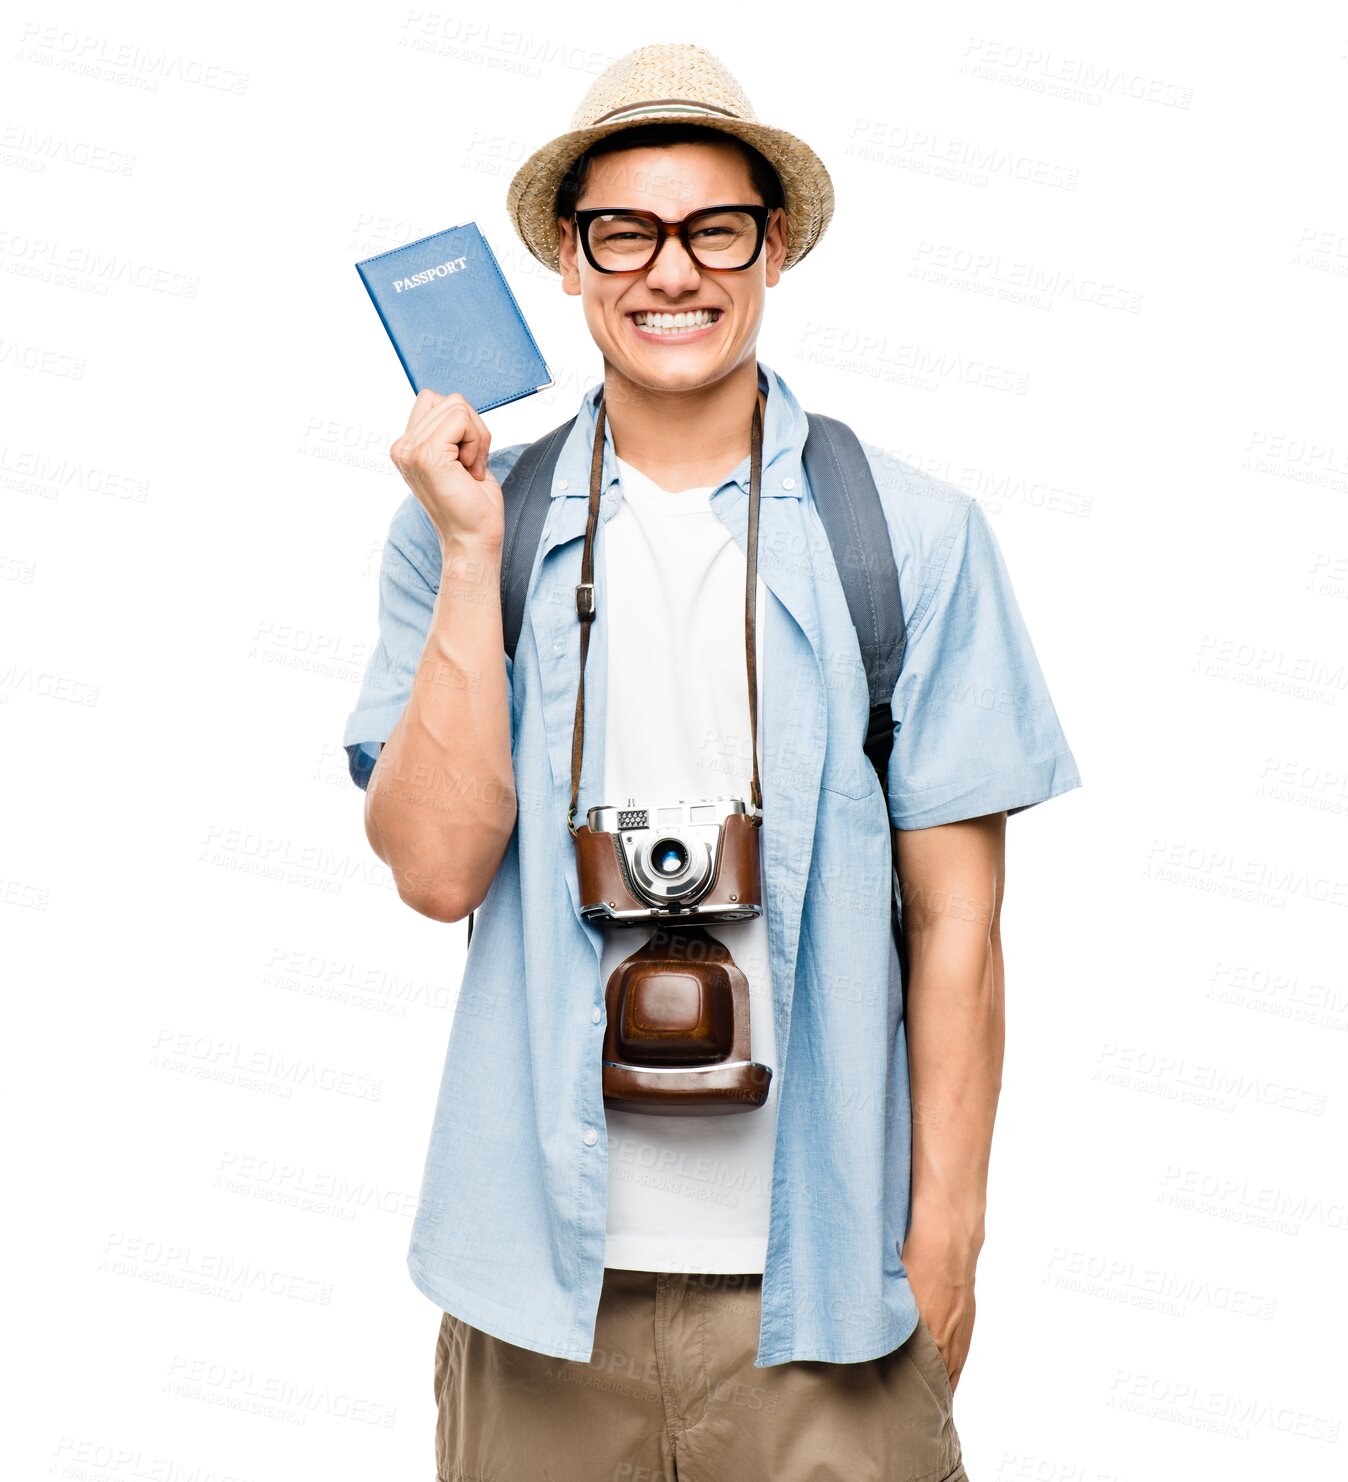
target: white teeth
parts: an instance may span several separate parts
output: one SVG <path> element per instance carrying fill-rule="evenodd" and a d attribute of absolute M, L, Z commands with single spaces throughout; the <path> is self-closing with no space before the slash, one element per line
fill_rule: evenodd
<path fill-rule="evenodd" d="M 634 315 L 634 323 L 652 333 L 672 332 L 694 327 L 704 327 L 716 321 L 716 313 L 705 309 L 673 313 L 642 312 Z"/>

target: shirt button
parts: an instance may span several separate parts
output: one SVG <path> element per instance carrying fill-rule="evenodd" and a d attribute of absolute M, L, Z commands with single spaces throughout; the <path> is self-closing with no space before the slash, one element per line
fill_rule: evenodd
<path fill-rule="evenodd" d="M 568 479 L 560 479 L 557 486 L 559 490 L 566 490 L 570 487 Z"/>
<path fill-rule="evenodd" d="M 795 480 L 791 477 L 787 477 L 783 480 L 782 487 L 788 491 L 795 488 Z"/>
<path fill-rule="evenodd" d="M 542 527 L 542 536 L 545 538 L 550 534 L 550 521 Z"/>
<path fill-rule="evenodd" d="M 584 1141 L 587 1146 L 593 1146 L 598 1141 L 598 1134 L 596 1130 L 592 1128 L 586 1128 L 584 1135 Z"/>
<path fill-rule="evenodd" d="M 592 1022 L 597 1024 L 601 1021 L 602 1015 L 600 1008 L 594 1007 L 592 1010 Z"/>

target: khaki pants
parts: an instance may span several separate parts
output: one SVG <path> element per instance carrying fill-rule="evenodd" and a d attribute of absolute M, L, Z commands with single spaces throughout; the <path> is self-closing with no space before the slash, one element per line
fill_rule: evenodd
<path fill-rule="evenodd" d="M 593 1354 L 589 1364 L 553 1358 L 490 1336 L 447 1313 L 442 1317 L 435 1362 L 437 1476 L 440 1482 L 822 1482 L 968 1482 L 952 1417 L 952 1394 L 940 1352 L 923 1322 L 902 1346 L 882 1357 L 849 1365 L 800 1360 L 756 1369 L 762 1274 L 680 1274 L 606 1268 L 599 1306 Z"/>

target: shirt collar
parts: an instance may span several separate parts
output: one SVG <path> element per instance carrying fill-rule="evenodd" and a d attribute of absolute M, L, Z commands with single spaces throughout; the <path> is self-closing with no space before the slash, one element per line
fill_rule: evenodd
<path fill-rule="evenodd" d="M 760 491 L 762 497 L 802 497 L 804 490 L 801 469 L 801 455 L 808 427 L 804 412 L 784 381 L 769 367 L 758 361 L 758 387 L 766 394 Z M 553 484 L 553 496 L 588 498 L 589 476 L 601 381 L 584 394 L 575 425 L 558 462 Z M 609 423 L 605 420 L 601 495 L 607 496 L 621 480 Z M 720 489 L 734 484 L 748 497 L 751 461 L 747 454 L 721 483 Z"/>

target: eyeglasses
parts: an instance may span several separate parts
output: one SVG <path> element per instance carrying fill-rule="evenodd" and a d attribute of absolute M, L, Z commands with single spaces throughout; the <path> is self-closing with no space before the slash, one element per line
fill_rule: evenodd
<path fill-rule="evenodd" d="M 719 271 L 738 271 L 748 268 L 758 259 L 764 240 L 767 220 L 773 208 L 757 204 L 709 207 L 696 211 L 679 221 L 664 221 L 652 212 L 633 209 L 589 209 L 576 211 L 573 217 L 585 256 L 595 270 L 606 273 L 630 273 L 644 271 L 652 265 L 668 237 L 678 236 L 686 252 L 701 267 Z"/>

